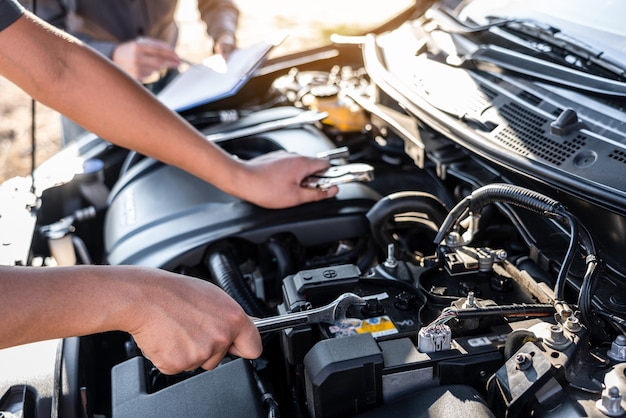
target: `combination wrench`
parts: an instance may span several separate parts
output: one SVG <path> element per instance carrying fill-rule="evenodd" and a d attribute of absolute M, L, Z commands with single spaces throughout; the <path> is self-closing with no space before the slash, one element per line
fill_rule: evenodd
<path fill-rule="evenodd" d="M 364 299 L 352 293 L 344 293 L 331 303 L 321 307 L 265 318 L 254 320 L 256 326 L 260 333 L 270 332 L 307 324 L 327 323 L 331 324 L 345 319 L 348 308 L 353 305 L 365 305 L 366 303 Z"/>

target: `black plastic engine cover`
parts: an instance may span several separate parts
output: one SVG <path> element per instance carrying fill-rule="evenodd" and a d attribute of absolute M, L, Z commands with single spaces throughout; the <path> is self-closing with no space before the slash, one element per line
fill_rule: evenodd
<path fill-rule="evenodd" d="M 364 215 L 371 206 L 380 196 L 364 184 L 342 184 L 338 196 L 332 199 L 279 210 L 264 209 L 226 194 L 215 187 L 179 169 L 146 158 L 131 168 L 111 191 L 110 204 L 105 221 L 105 247 L 109 263 L 154 266 L 168 269 L 183 265 L 198 264 L 207 245 L 228 237 L 236 237 L 260 244 L 276 233 L 291 233 L 304 245 L 314 245 L 362 236 L 369 232 L 369 225 Z M 224 148 L 235 154 L 249 156 L 281 149 L 310 156 L 334 148 L 334 144 L 320 131 L 311 125 L 297 128 L 277 130 L 260 135 L 230 141 Z"/>
<path fill-rule="evenodd" d="M 115 366 L 112 371 L 112 400 L 113 416 L 118 418 L 153 417 L 190 417 L 213 416 L 237 418 L 241 417 L 260 418 L 265 416 L 256 384 L 252 375 L 252 369 L 248 361 L 240 359 L 224 364 L 213 370 L 202 373 L 154 393 L 149 393 L 147 388 L 145 362 L 142 357 L 135 357 Z"/>

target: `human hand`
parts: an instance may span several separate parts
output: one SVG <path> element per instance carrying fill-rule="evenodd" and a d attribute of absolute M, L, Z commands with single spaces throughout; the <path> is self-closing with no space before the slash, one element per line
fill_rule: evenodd
<path fill-rule="evenodd" d="M 221 35 L 215 40 L 213 49 L 215 53 L 221 55 L 226 61 L 230 55 L 236 48 L 236 41 L 234 35 L 230 34 L 231 33 L 226 33 Z"/>
<path fill-rule="evenodd" d="M 112 60 L 134 78 L 140 81 L 146 82 L 153 74 L 168 68 L 175 68 L 179 66 L 181 61 L 177 54 L 171 46 L 165 42 L 156 39 L 144 37 L 140 38 L 120 44 L 115 49 L 112 56 Z"/>
<path fill-rule="evenodd" d="M 244 168 L 246 172 L 245 189 L 240 190 L 239 196 L 260 206 L 268 208 L 279 208 L 295 206 L 303 203 L 322 200 L 335 196 L 339 190 L 336 186 L 325 191 L 302 187 L 301 183 L 308 176 L 329 166 L 328 161 L 322 159 L 307 157 L 283 151 L 275 151 L 244 162 Z"/>
<path fill-rule="evenodd" d="M 142 299 L 144 303 L 136 304 L 134 314 L 127 317 L 133 324 L 126 331 L 130 332 L 146 357 L 163 373 L 170 374 L 193 370 L 198 368 L 211 369 L 217 366 L 227 353 L 250 359 L 258 357 L 262 351 L 262 345 L 259 333 L 254 325 L 237 302 L 216 286 L 204 281 L 159 270 L 146 270 L 137 277 L 133 277 L 133 281 L 138 282 L 144 292 Z"/>

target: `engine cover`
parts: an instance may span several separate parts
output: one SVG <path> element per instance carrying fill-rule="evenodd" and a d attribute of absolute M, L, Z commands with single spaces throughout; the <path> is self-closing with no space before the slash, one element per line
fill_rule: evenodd
<path fill-rule="evenodd" d="M 110 193 L 110 206 L 105 219 L 105 247 L 109 264 L 128 264 L 172 268 L 182 265 L 194 265 L 199 262 L 207 245 L 227 237 L 241 238 L 260 244 L 276 233 L 291 233 L 304 245 L 312 245 L 361 236 L 369 232 L 369 225 L 364 214 L 380 196 L 367 186 L 355 183 L 342 185 L 339 194 L 333 199 L 280 210 L 268 210 L 238 199 L 183 171 L 150 159 L 144 159 L 131 168 L 118 182 Z M 318 128 L 308 125 L 295 128 L 282 129 L 260 135 L 233 140 L 223 147 L 233 154 L 246 158 L 277 150 L 283 150 L 311 156 L 335 147 Z"/>

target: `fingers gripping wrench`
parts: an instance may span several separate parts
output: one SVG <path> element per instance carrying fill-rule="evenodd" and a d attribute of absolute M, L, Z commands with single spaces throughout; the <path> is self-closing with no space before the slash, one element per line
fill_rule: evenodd
<path fill-rule="evenodd" d="M 259 319 L 254 321 L 260 333 L 275 331 L 302 325 L 318 323 L 334 323 L 340 320 L 346 319 L 346 313 L 349 307 L 353 305 L 364 305 L 366 300 L 352 293 L 344 293 L 334 301 L 328 305 L 299 312 Z"/>

